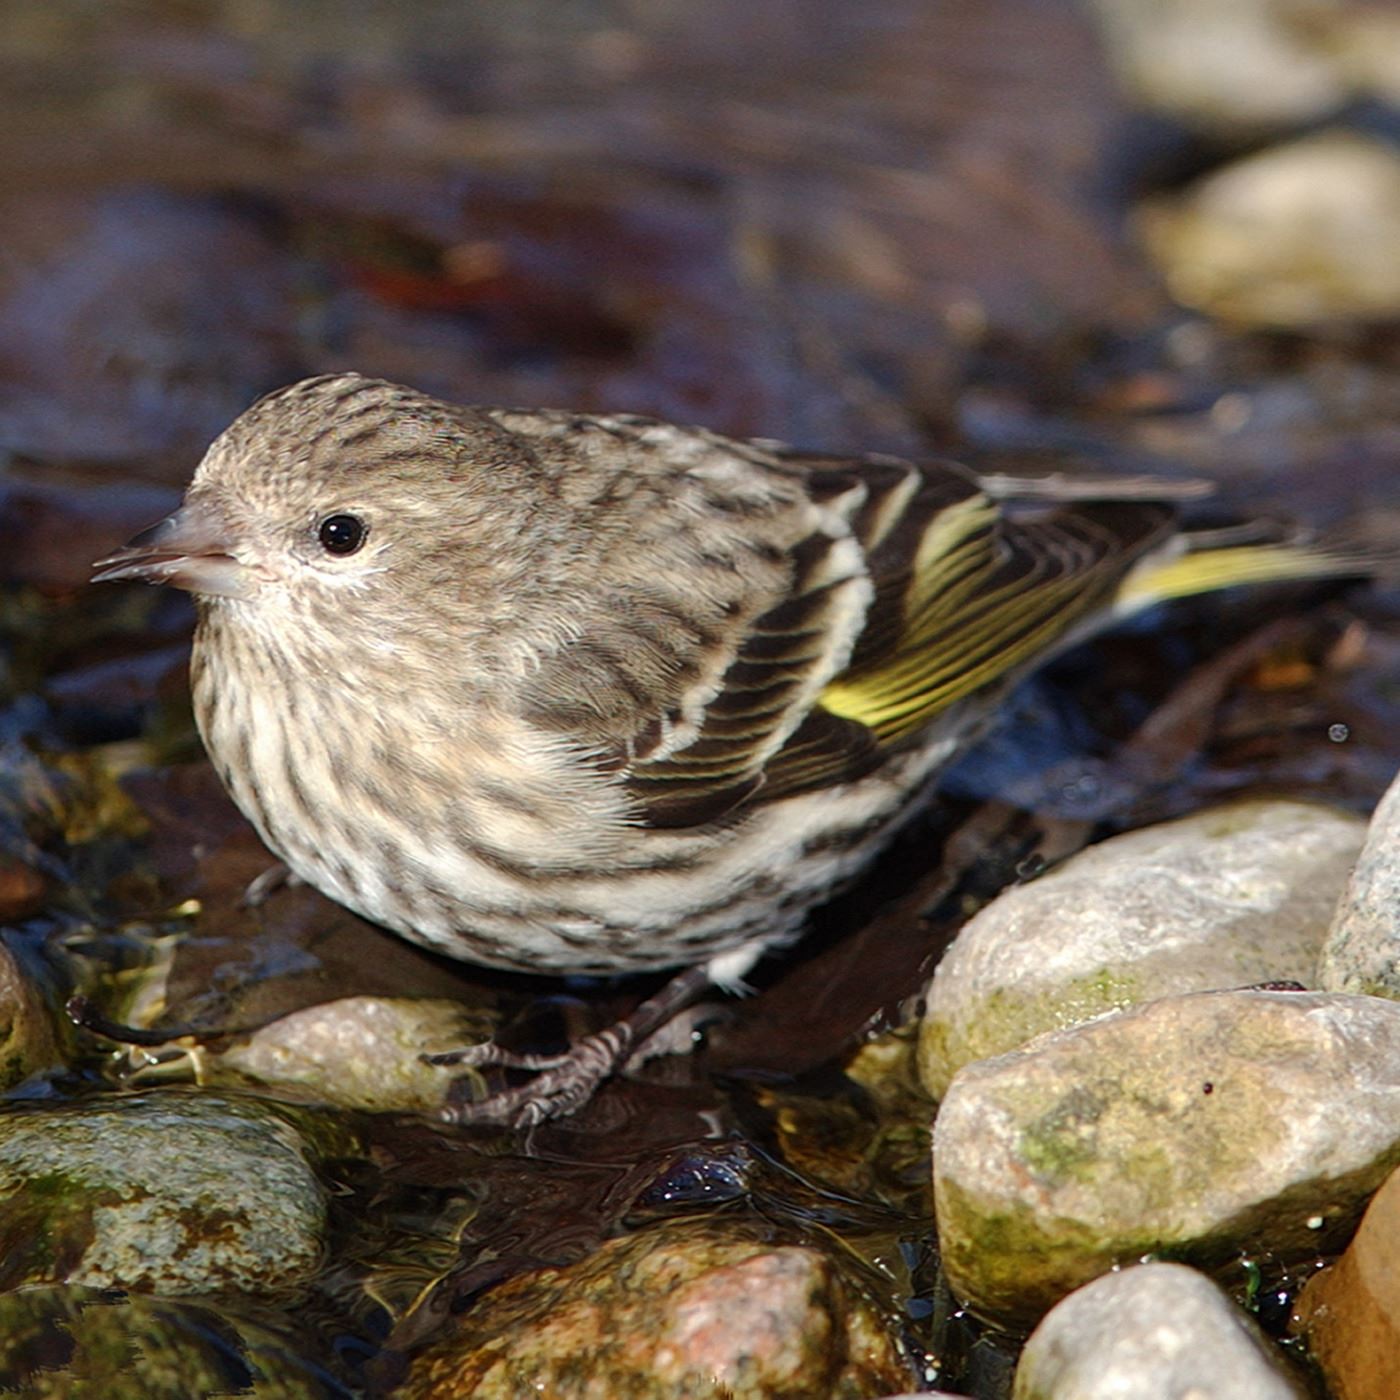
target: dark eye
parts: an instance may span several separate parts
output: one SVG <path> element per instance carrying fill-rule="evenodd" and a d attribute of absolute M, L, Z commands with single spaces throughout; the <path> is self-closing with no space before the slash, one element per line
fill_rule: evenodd
<path fill-rule="evenodd" d="M 332 555 L 343 556 L 355 553 L 363 544 L 368 532 L 366 524 L 359 517 L 349 514 L 336 514 L 323 519 L 318 527 L 318 539 L 323 548 Z"/>

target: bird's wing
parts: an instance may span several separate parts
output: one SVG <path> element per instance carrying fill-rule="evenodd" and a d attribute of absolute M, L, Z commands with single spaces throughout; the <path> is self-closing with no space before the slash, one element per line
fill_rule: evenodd
<path fill-rule="evenodd" d="M 698 732 L 691 741 L 633 762 L 625 784 L 649 826 L 696 826 L 722 817 L 763 789 L 770 764 L 781 754 L 814 711 L 822 687 L 848 654 L 850 640 L 833 658 L 833 631 L 846 629 L 852 635 L 864 615 L 869 592 L 859 574 L 835 584 L 821 582 L 813 566 L 825 558 L 824 541 L 815 538 L 797 551 L 792 595 L 751 623 L 724 671 L 718 690 L 705 706 Z M 850 725 L 840 744 L 853 754 L 864 747 L 874 756 L 876 748 L 860 725 Z"/>
<path fill-rule="evenodd" d="M 855 520 L 875 528 L 875 519 L 887 510 L 894 516 L 911 489 L 911 468 L 904 464 L 873 464 L 865 474 L 834 471 L 815 473 L 804 485 L 820 523 L 786 549 L 786 583 L 779 600 L 759 613 L 735 636 L 717 685 L 691 740 L 639 758 L 631 766 L 625 783 L 649 826 L 693 826 L 720 819 L 748 801 L 761 798 L 770 783 L 773 764 L 781 759 L 785 781 L 793 780 L 802 766 L 818 758 L 823 772 L 837 756 L 845 771 L 867 770 L 880 762 L 879 746 L 865 728 L 819 711 L 821 691 L 849 662 L 869 618 L 874 589 L 868 573 L 865 542 Z"/>
<path fill-rule="evenodd" d="M 1168 505 L 1134 500 L 1091 502 L 1019 517 L 979 489 L 974 477 L 954 465 L 805 460 L 811 491 L 849 506 L 849 524 L 863 551 L 871 598 L 862 630 L 844 667 L 824 683 L 793 727 L 792 698 L 800 692 L 831 600 L 797 568 L 791 597 L 757 620 L 726 673 L 695 742 L 658 760 L 636 764 L 628 783 L 651 824 L 673 826 L 712 820 L 745 803 L 768 801 L 853 780 L 872 771 L 959 701 L 1024 671 L 1094 611 L 1106 609 L 1130 564 L 1169 532 L 1174 513 Z"/>
<path fill-rule="evenodd" d="M 557 490 L 570 504 L 573 537 L 590 541 L 588 571 L 594 584 L 567 644 L 544 653 L 518 701 L 531 722 L 586 746 L 626 790 L 637 822 L 654 828 L 694 827 L 722 819 L 744 806 L 856 779 L 874 769 L 960 700 L 1028 668 L 1094 610 L 1107 607 L 1125 570 L 1170 527 L 1171 507 L 1141 500 L 1088 502 L 1021 513 L 957 464 L 820 457 L 645 420 L 496 412 L 511 432 L 529 432 L 538 453 L 589 466 L 556 472 Z"/>
<path fill-rule="evenodd" d="M 1131 564 L 1171 531 L 1175 512 L 1166 504 L 1137 501 L 1096 501 L 1018 519 L 983 496 L 967 505 L 958 531 L 943 531 L 936 517 L 922 529 L 912 550 L 893 560 L 875 553 L 870 562 L 886 607 L 867 630 L 849 668 L 823 690 L 820 703 L 828 712 L 866 726 L 882 746 L 897 746 L 915 735 L 951 706 L 1046 655 L 1085 618 L 1112 605 L 1118 585 Z"/>
<path fill-rule="evenodd" d="M 863 541 L 851 522 L 908 493 L 915 468 L 897 463 L 859 473 L 807 473 L 767 446 L 629 416 L 599 417 L 493 412 L 506 431 L 528 435 L 535 463 L 552 475 L 550 493 L 567 512 L 557 577 L 537 615 L 536 634 L 545 636 L 507 700 L 536 732 L 553 733 L 625 788 L 634 822 L 657 827 L 693 827 L 721 819 L 763 788 L 766 766 L 804 724 L 825 685 L 846 666 L 866 621 L 873 593 Z M 866 742 L 858 726 L 850 726 L 847 746 Z"/>

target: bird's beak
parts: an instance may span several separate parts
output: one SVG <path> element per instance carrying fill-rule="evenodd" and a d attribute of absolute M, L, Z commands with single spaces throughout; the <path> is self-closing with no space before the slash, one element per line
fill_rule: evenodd
<path fill-rule="evenodd" d="M 208 502 L 190 502 L 167 518 L 136 535 L 124 547 L 95 562 L 92 582 L 135 580 L 155 584 L 171 584 L 196 594 L 234 598 L 247 597 L 251 587 L 250 570 L 237 559 L 232 546 L 232 534 L 222 514 Z"/>

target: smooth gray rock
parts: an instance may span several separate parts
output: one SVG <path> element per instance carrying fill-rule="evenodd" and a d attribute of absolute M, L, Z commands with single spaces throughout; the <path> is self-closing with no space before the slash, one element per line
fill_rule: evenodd
<path fill-rule="evenodd" d="M 1303 1400 L 1305 1392 L 1288 1376 L 1267 1342 L 1243 1312 L 1208 1278 L 1181 1264 L 1152 1262 L 1106 1275 L 1070 1294 L 1046 1315 L 1026 1344 L 1016 1371 L 1012 1400 L 1163 1400 L 1167 1397 L 1228 1397 L 1232 1400 Z"/>
<path fill-rule="evenodd" d="M 1317 804 L 1273 799 L 1233 804 L 1121 835 L 1088 848 L 1032 883 L 1008 889 L 967 923 L 941 961 L 929 987 L 919 1043 L 920 1078 L 931 1094 L 941 1097 L 958 1068 L 971 1061 L 1011 1050 L 1037 1035 L 1168 994 L 1244 987 L 1268 981 L 1291 980 L 1310 986 L 1327 926 L 1365 835 L 1362 819 Z"/>
<path fill-rule="evenodd" d="M 1364 993 L 1400 999 L 1400 777 L 1396 778 L 1374 812 L 1363 848 L 1337 910 L 1320 956 L 1317 981 L 1326 990 Z"/>
<path fill-rule="evenodd" d="M 1400 1159 L 1400 1005 L 1380 998 L 1239 990 L 1167 998 L 1038 1039 L 1018 1052 L 968 1065 L 956 1076 L 937 1116 L 933 1138 L 934 1192 L 943 1264 L 955 1292 L 980 1312 L 1013 1325 L 1027 1325 L 1071 1290 L 1116 1266 L 1159 1252 L 1207 1266 L 1244 1250 L 1268 1250 L 1284 1261 L 1310 1259 L 1344 1244 L 1369 1197 Z"/>

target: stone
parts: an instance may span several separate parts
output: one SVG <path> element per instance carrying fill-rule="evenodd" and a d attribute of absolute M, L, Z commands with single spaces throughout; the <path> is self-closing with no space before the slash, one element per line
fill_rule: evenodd
<path fill-rule="evenodd" d="M 1400 18 L 1382 6 L 1320 0 L 1090 0 L 1089 7 L 1100 27 L 1111 64 L 1129 95 L 1143 106 L 1203 131 L 1235 139 L 1317 120 L 1358 94 L 1393 95 L 1400 78 Z"/>
<path fill-rule="evenodd" d="M 362 995 L 310 1006 L 262 1026 L 247 1039 L 210 1058 L 210 1071 L 215 1080 L 223 1080 L 228 1072 L 339 1107 L 379 1112 L 432 1112 L 443 1107 L 451 1084 L 462 1076 L 461 1068 L 426 1064 L 423 1053 L 455 1049 L 483 1038 L 490 1028 L 473 1024 L 472 1012 L 460 1002 L 431 999 L 393 998 Z"/>
<path fill-rule="evenodd" d="M 1364 993 L 1400 999 L 1400 777 L 1396 778 L 1375 809 L 1364 845 L 1324 943 L 1319 961 L 1318 984 L 1326 990 Z"/>
<path fill-rule="evenodd" d="M 26 973 L 23 966 L 5 942 L 0 938 L 0 1089 L 10 1089 L 37 1071 L 57 1065 L 60 1058 L 52 1017 L 40 990 Z"/>
<path fill-rule="evenodd" d="M 1016 1372 L 1011 1400 L 1160 1400 L 1164 1397 L 1208 1397 L 1220 1395 L 1221 1377 L 1228 1377 L 1230 1400 L 1305 1400 L 1306 1391 L 1287 1374 L 1277 1354 L 1247 1316 L 1207 1277 L 1176 1263 L 1150 1262 L 1104 1275 L 1067 1296 L 1048 1313 L 1025 1344 Z"/>
<path fill-rule="evenodd" d="M 889 1325 L 839 1259 L 805 1245 L 776 1243 L 733 1223 L 673 1221 L 609 1242 L 576 1265 L 521 1274 L 493 1291 L 463 1317 L 458 1331 L 414 1358 L 399 1394 L 405 1400 L 439 1400 L 469 1394 L 479 1400 L 530 1394 L 567 1394 L 574 1400 L 679 1396 L 750 1400 L 780 1395 L 789 1400 L 852 1400 L 906 1388 L 913 1376 Z"/>
<path fill-rule="evenodd" d="M 1148 200 L 1137 211 L 1136 226 L 1147 251 L 1177 302 L 1242 328 L 1299 330 L 1328 325 L 1392 320 L 1400 313 L 1400 260 L 1394 252 L 1400 240 L 1400 152 L 1387 142 L 1345 130 L 1327 130 L 1235 160 L 1198 180 L 1180 194 Z"/>
<path fill-rule="evenodd" d="M 1364 839 L 1365 823 L 1353 815 L 1312 803 L 1272 800 L 1237 803 L 1121 835 L 1088 848 L 1033 882 L 1006 890 L 968 922 L 943 957 L 929 987 L 919 1041 L 920 1078 L 934 1098 L 942 1097 L 956 1071 L 970 1061 L 1010 1051 L 1037 1035 L 1168 994 L 1243 987 L 1281 979 L 1311 985 L 1328 922 Z"/>
<path fill-rule="evenodd" d="M 169 1090 L 56 1105 L 12 1107 L 0 1113 L 0 1232 L 7 1242 L 7 1277 L 20 1282 L 56 1282 L 166 1294 L 196 1294 L 236 1290 L 250 1293 L 293 1290 L 308 1282 L 322 1262 L 327 1196 L 309 1162 L 310 1147 L 287 1121 L 261 1104 L 204 1093 Z"/>
<path fill-rule="evenodd" d="M 1338 1262 L 1309 1281 L 1297 1303 L 1292 1327 L 1306 1339 L 1309 1350 L 1327 1378 L 1331 1392 L 1348 1400 L 1391 1400 L 1400 1395 L 1400 1172 L 1392 1173 L 1368 1207 L 1354 1239 Z"/>
<path fill-rule="evenodd" d="M 1268 1251 L 1286 1264 L 1343 1246 L 1371 1193 L 1400 1159 L 1400 1005 L 1376 997 L 1236 990 L 1171 997 L 1038 1038 L 1017 1052 L 967 1065 L 954 1079 L 934 1124 L 934 1190 L 941 1256 L 953 1291 L 976 1311 L 1006 1325 L 1025 1326 L 1073 1289 L 1119 1265 L 1159 1252 L 1206 1268 L 1242 1252 Z"/>

